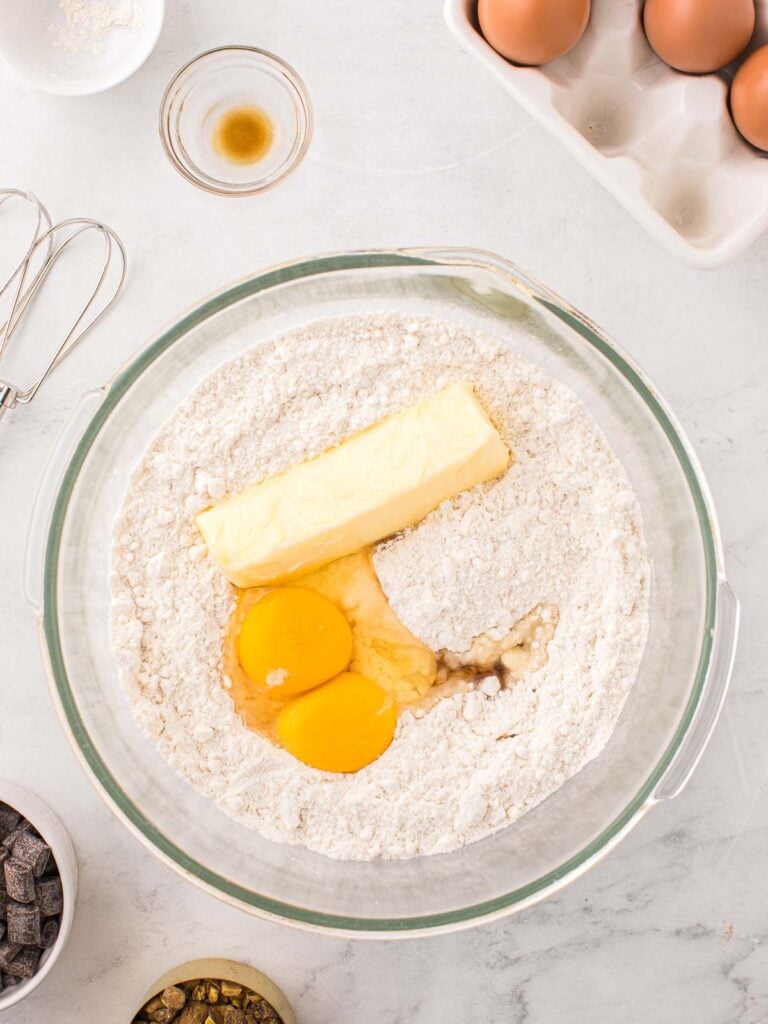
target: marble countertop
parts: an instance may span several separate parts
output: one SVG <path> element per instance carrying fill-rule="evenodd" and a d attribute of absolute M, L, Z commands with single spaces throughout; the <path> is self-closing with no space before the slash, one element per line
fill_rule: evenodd
<path fill-rule="evenodd" d="M 498 88 L 446 32 L 437 0 L 390 0 L 389 4 L 341 0 L 169 0 L 165 30 L 149 63 L 130 81 L 106 94 L 73 100 L 29 93 L 0 65 L 0 163 L 2 184 L 36 190 L 58 218 L 82 214 L 105 219 L 121 233 L 131 257 L 127 292 L 98 336 L 63 365 L 38 400 L 0 425 L 0 664 L 0 774 L 31 785 L 57 809 L 75 839 L 81 870 L 81 890 L 73 934 L 59 964 L 39 990 L 3 1017 L 10 1024 L 124 1024 L 131 1002 L 162 968 L 206 952 L 247 959 L 275 978 L 294 1002 L 301 1024 L 482 1024 L 595 1024 L 755 1024 L 768 1020 L 768 816 L 767 558 L 768 418 L 764 387 L 768 371 L 768 234 L 733 265 L 708 273 L 691 270 L 664 254 L 608 195 Z M 605 861 L 556 897 L 511 919 L 453 935 L 393 943 L 314 936 L 254 919 L 191 887 L 146 852 L 112 816 L 82 773 L 59 726 L 46 691 L 34 620 L 20 587 L 22 551 L 36 485 L 58 432 L 81 391 L 101 383 L 160 326 L 206 293 L 259 268 L 301 255 L 338 249 L 421 244 L 480 246 L 510 257 L 590 315 L 629 349 L 671 402 L 698 451 L 714 492 L 726 545 L 729 577 L 744 606 L 742 638 L 731 692 L 721 722 L 694 778 L 680 798 L 657 807 Z M 265 197 L 238 202 L 207 196 L 178 178 L 161 153 L 156 124 L 159 97 L 172 72 L 196 51 L 227 42 L 251 42 L 283 54 L 305 78 L 316 106 L 317 132 L 306 161 L 293 177 Z"/>

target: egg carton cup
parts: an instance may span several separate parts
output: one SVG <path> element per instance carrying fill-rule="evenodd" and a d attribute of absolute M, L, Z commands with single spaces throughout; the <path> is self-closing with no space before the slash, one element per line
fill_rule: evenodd
<path fill-rule="evenodd" d="M 699 76 L 681 74 L 664 64 L 647 43 L 641 20 L 643 0 L 592 0 L 591 18 L 584 36 L 569 54 L 541 68 L 515 66 L 495 52 L 480 33 L 477 21 L 477 0 L 445 0 L 445 18 L 452 33 L 509 92 L 588 169 L 669 252 L 697 268 L 713 268 L 737 257 L 768 227 L 768 158 L 744 140 L 733 125 L 728 108 L 728 90 L 742 57 L 720 73 Z M 748 52 L 768 42 L 768 0 L 757 0 L 757 27 Z"/>

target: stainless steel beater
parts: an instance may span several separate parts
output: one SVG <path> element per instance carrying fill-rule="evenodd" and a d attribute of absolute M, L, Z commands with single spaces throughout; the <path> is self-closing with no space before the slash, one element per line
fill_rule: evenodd
<path fill-rule="evenodd" d="M 117 298 L 123 287 L 126 274 L 126 256 L 123 244 L 115 232 L 102 222 L 85 218 L 72 218 L 53 224 L 47 209 L 33 193 L 14 189 L 0 189 L 0 208 L 14 198 L 30 204 L 36 209 L 35 225 L 30 243 L 20 262 L 0 289 L 0 301 L 7 295 L 13 295 L 8 316 L 0 328 L 0 373 L 3 359 L 20 324 L 57 262 L 73 241 L 87 232 L 96 232 L 104 239 L 104 254 L 95 286 L 62 340 L 36 379 L 26 387 L 17 387 L 0 377 L 0 421 L 9 409 L 30 403 L 48 376 L 101 319 Z M 120 260 L 116 284 L 110 271 L 114 260 Z"/>

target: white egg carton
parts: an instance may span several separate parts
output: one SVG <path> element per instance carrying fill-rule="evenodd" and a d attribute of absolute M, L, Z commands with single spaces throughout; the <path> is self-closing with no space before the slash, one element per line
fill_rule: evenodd
<path fill-rule="evenodd" d="M 446 0 L 445 15 L 449 28 L 460 41 L 543 126 L 549 130 L 613 194 L 639 222 L 673 254 L 701 269 L 720 265 L 740 254 L 768 227 L 768 159 L 744 141 L 731 122 L 727 101 L 729 83 L 736 65 L 717 75 L 691 76 L 676 72 L 660 61 L 647 42 L 641 23 L 642 0 L 592 0 L 591 20 L 582 39 L 568 55 L 542 68 L 517 67 L 498 55 L 480 34 L 476 19 L 477 0 Z M 757 0 L 758 25 L 750 50 L 768 41 L 768 0 Z"/>

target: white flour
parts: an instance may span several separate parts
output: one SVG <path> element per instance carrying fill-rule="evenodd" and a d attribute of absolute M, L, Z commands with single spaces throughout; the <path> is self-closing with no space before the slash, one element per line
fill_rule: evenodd
<path fill-rule="evenodd" d="M 58 0 L 58 7 L 63 20 L 49 21 L 48 27 L 56 47 L 75 53 L 98 55 L 106 49 L 109 33 L 118 28 L 133 30 L 140 28 L 144 22 L 144 11 L 141 0 Z"/>
<path fill-rule="evenodd" d="M 235 819 L 274 840 L 303 845 L 336 858 L 401 858 L 450 850 L 508 825 L 553 792 L 604 748 L 637 673 L 647 634 L 648 568 L 638 506 L 627 477 L 585 408 L 570 391 L 492 339 L 469 333 L 458 325 L 382 315 L 329 321 L 283 337 L 217 369 L 174 413 L 137 469 L 116 526 L 113 586 L 113 636 L 124 687 L 135 715 L 173 767 Z M 232 588 L 211 564 L 193 521 L 196 511 L 321 450 L 457 380 L 470 382 L 515 455 L 515 466 L 503 477 L 445 503 L 414 528 L 382 545 L 374 558 L 383 586 L 400 618 L 430 646 L 465 651 L 479 632 L 502 633 L 538 603 L 556 605 L 560 618 L 545 666 L 502 693 L 494 682 L 473 693 L 442 700 L 424 717 L 402 714 L 394 742 L 381 758 L 355 775 L 332 775 L 310 769 L 244 726 L 234 712 L 220 670 L 223 631 L 232 607 Z"/>

